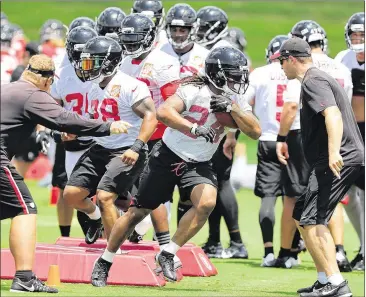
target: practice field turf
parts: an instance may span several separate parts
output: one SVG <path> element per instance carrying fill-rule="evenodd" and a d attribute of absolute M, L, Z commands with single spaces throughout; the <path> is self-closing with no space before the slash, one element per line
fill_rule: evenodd
<path fill-rule="evenodd" d="M 91 285 L 62 284 L 58 296 L 201 296 L 296 296 L 296 290 L 301 287 L 309 285 L 315 281 L 316 273 L 308 253 L 301 254 L 302 263 L 300 267 L 289 269 L 264 268 L 260 267 L 261 259 L 263 252 L 261 234 L 258 221 L 259 199 L 255 197 L 251 191 L 241 190 L 237 195 L 239 206 L 239 223 L 244 241 L 248 249 L 249 255 L 249 260 L 213 260 L 214 265 L 218 268 L 219 275 L 208 278 L 199 278 L 185 277 L 181 282 L 174 284 L 170 283 L 166 286 L 161 288 L 114 286 L 103 288 L 96 288 Z M 54 243 L 59 235 L 56 214 L 56 208 L 48 205 L 49 197 L 49 190 L 37 186 L 35 182 L 28 182 L 32 193 L 36 200 L 39 212 L 38 221 L 38 242 Z M 364 296 L 364 273 L 358 272 L 352 272 L 344 275 L 348 280 L 354 296 Z M 358 240 L 351 224 L 347 222 L 345 226 L 345 247 L 348 253 L 348 257 L 352 260 L 358 247 Z M 275 243 L 276 256 L 279 249 L 279 232 L 282 203 L 279 199 L 276 208 Z M 1 247 L 8 247 L 10 220 L 1 221 Z M 207 225 L 191 240 L 197 244 L 204 243 L 208 235 Z M 1 296 L 14 296 L 17 294 L 9 292 L 11 281 L 1 281 Z M 75 218 L 72 227 L 71 235 L 81 237 L 82 233 Z M 224 222 L 222 222 L 222 242 L 224 246 L 228 245 L 229 239 Z M 176 198 L 171 227 L 171 232 L 175 232 L 176 226 Z M 151 240 L 151 231 L 144 237 Z"/>
<path fill-rule="evenodd" d="M 248 42 L 248 53 L 255 67 L 265 64 L 265 49 L 270 41 L 275 35 L 288 33 L 296 22 L 306 19 L 316 20 L 326 30 L 329 40 L 330 56 L 334 57 L 337 53 L 346 48 L 344 37 L 344 27 L 349 17 L 354 13 L 365 10 L 363 1 L 281 1 L 269 1 L 265 2 L 257 1 L 199 1 L 195 0 L 181 1 L 170 1 L 162 0 L 166 11 L 177 2 L 187 2 L 197 9 L 207 5 L 215 5 L 225 10 L 229 17 L 229 25 L 240 27 L 246 33 Z M 97 17 L 102 10 L 110 6 L 116 6 L 122 8 L 127 14 L 131 11 L 132 0 L 122 1 L 64 1 L 60 2 L 52 1 L 47 2 L 19 1 L 7 1 L 2 3 L 1 8 L 8 16 L 11 22 L 18 24 L 24 29 L 27 36 L 34 40 L 39 38 L 39 29 L 46 20 L 52 18 L 59 19 L 68 25 L 75 18 L 79 16 Z"/>

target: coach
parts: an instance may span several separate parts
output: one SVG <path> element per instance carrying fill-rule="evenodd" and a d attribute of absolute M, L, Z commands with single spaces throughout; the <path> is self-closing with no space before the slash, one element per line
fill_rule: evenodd
<path fill-rule="evenodd" d="M 19 81 L 1 86 L 0 157 L 1 162 L 0 175 L 0 220 L 11 218 L 10 243 L 10 249 L 15 261 L 16 272 L 10 291 L 19 292 L 34 292 L 57 293 L 57 289 L 49 287 L 39 280 L 32 271 L 35 254 L 36 232 L 36 219 L 37 209 L 32 197 L 23 179 L 17 172 L 10 162 L 13 157 L 25 144 L 38 124 L 57 130 L 79 135 L 106 136 L 113 134 L 126 133 L 129 124 L 121 121 L 110 123 L 93 120 L 87 120 L 74 113 L 69 112 L 62 108 L 48 93 L 54 77 L 54 64 L 51 59 L 43 55 L 35 55 L 30 60 Z"/>
<path fill-rule="evenodd" d="M 338 269 L 333 239 L 327 226 L 337 204 L 344 196 L 357 178 L 364 163 L 364 151 L 362 138 L 346 93 L 337 81 L 329 75 L 313 66 L 310 47 L 307 42 L 299 38 L 292 38 L 283 43 L 279 51 L 281 65 L 288 79 L 298 79 L 301 83 L 300 107 L 302 106 L 300 115 L 301 123 L 301 132 L 305 156 L 311 168 L 311 172 L 306 191 L 297 201 L 294 209 L 293 216 L 314 261 L 318 272 L 318 279 L 312 286 L 299 290 L 300 296 L 350 296 L 351 292 L 347 283 L 343 278 Z M 288 154 L 283 152 L 284 157 Z"/>

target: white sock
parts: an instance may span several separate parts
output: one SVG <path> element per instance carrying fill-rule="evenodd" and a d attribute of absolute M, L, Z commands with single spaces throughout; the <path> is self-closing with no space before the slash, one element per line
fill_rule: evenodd
<path fill-rule="evenodd" d="M 181 247 L 177 245 L 177 244 L 172 241 L 171 240 L 164 249 L 165 251 L 175 255 L 180 248 Z"/>
<path fill-rule="evenodd" d="M 117 253 L 110 252 L 106 249 L 108 248 L 106 248 L 102 256 L 102 259 L 111 263 L 113 263 L 113 259 L 116 254 Z"/>
<path fill-rule="evenodd" d="M 344 279 L 340 273 L 335 273 L 337 274 L 334 274 L 328 277 L 328 281 L 332 284 L 334 285 L 338 285 L 342 283 L 344 280 Z"/>
<path fill-rule="evenodd" d="M 326 272 L 318 272 L 318 281 L 322 284 L 326 284 L 328 281 L 327 277 L 325 273 Z"/>
<path fill-rule="evenodd" d="M 165 244 L 158 246 L 160 247 L 160 251 L 163 251 L 168 245 L 169 244 Z"/>
<path fill-rule="evenodd" d="M 119 247 L 117 251 L 116 250 L 116 255 L 121 255 L 122 253 L 121 249 Z"/>
<path fill-rule="evenodd" d="M 98 206 L 96 206 L 95 211 L 89 214 L 86 214 L 90 217 L 89 218 L 93 220 L 97 220 L 101 218 L 101 214 L 100 210 Z"/>

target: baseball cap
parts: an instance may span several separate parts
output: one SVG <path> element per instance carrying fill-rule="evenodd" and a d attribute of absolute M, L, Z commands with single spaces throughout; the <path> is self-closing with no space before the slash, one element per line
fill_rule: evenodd
<path fill-rule="evenodd" d="M 310 57 L 311 55 L 311 49 L 308 43 L 304 40 L 300 38 L 296 37 L 292 37 L 284 42 L 278 51 L 275 52 L 270 58 L 271 60 L 280 58 L 281 57 L 287 57 L 291 56 L 296 57 Z"/>

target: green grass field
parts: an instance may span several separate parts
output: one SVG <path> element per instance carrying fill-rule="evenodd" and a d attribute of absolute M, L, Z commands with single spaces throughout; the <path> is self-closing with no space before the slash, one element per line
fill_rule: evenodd
<path fill-rule="evenodd" d="M 229 25 L 240 27 L 246 33 L 248 42 L 248 53 L 256 67 L 265 63 L 264 50 L 275 35 L 288 33 L 296 22 L 305 19 L 313 19 L 325 28 L 328 35 L 330 48 L 332 57 L 345 48 L 344 33 L 344 26 L 351 14 L 364 10 L 364 3 L 360 1 L 331 2 L 313 1 L 306 2 L 292 1 L 207 1 L 187 0 L 196 10 L 207 5 L 215 5 L 225 10 L 229 17 Z M 30 39 L 38 39 L 39 28 L 49 18 L 59 19 L 68 25 L 73 19 L 79 16 L 87 16 L 94 19 L 105 8 L 109 6 L 117 6 L 123 9 L 126 13 L 130 12 L 132 0 L 123 1 L 92 1 L 86 2 L 76 1 L 56 2 L 58 1 L 40 2 L 28 1 L 24 2 L 2 1 L 1 8 L 8 16 L 11 21 L 20 25 Z M 175 3 L 185 1 L 164 1 L 165 12 Z"/>
<path fill-rule="evenodd" d="M 63 296 L 189 296 L 296 296 L 296 290 L 301 287 L 309 285 L 315 281 L 316 273 L 308 253 L 301 254 L 302 263 L 300 267 L 293 268 L 290 270 L 260 267 L 263 251 L 261 235 L 258 219 L 258 214 L 260 203 L 259 199 L 255 197 L 251 191 L 241 190 L 237 195 L 239 206 L 239 223 L 244 241 L 248 249 L 249 255 L 249 260 L 213 260 L 214 265 L 218 268 L 219 275 L 208 278 L 199 278 L 185 277 L 181 282 L 174 284 L 170 283 L 166 286 L 161 288 L 114 286 L 103 288 L 98 288 L 83 284 L 63 284 L 58 295 Z M 28 182 L 32 193 L 36 200 L 39 212 L 38 221 L 38 242 L 54 243 L 59 235 L 56 214 L 56 208 L 48 205 L 49 197 L 49 190 L 37 186 L 35 182 Z M 364 273 L 358 272 L 343 274 L 349 281 L 354 296 L 364 296 Z M 349 258 L 353 258 L 358 247 L 358 240 L 355 233 L 350 224 L 346 222 L 345 229 L 345 245 Z M 276 218 L 274 247 L 277 254 L 279 248 L 279 232 L 282 203 L 278 200 L 276 208 Z M 10 220 L 1 221 L 1 247 L 8 247 Z M 197 244 L 204 243 L 208 235 L 207 225 L 191 240 Z M 9 292 L 11 281 L 1 281 L 1 296 L 12 296 L 17 295 Z M 224 221 L 221 226 L 222 242 L 226 247 L 229 242 L 229 238 Z M 75 218 L 73 222 L 71 236 L 81 237 L 82 233 Z M 171 227 L 171 232 L 176 231 L 176 218 L 174 210 Z M 151 231 L 145 238 L 151 238 Z M 176 210 L 176 205 L 172 208 Z"/>

